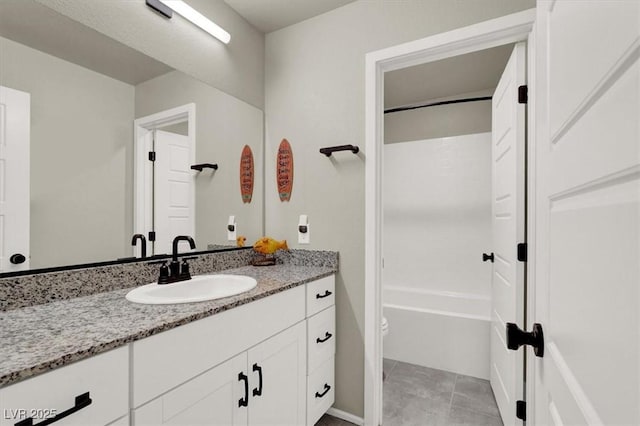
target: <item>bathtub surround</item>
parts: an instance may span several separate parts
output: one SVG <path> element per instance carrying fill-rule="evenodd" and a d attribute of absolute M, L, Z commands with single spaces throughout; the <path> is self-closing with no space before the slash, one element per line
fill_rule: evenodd
<path fill-rule="evenodd" d="M 491 264 L 482 260 L 481 253 L 492 248 L 491 191 L 491 133 L 477 134 L 388 144 L 384 146 L 385 165 L 384 186 L 384 229 L 383 313 L 389 322 L 391 331 L 383 343 L 384 357 L 424 366 L 489 379 L 491 285 Z"/>
<path fill-rule="evenodd" d="M 488 380 L 490 376 L 490 343 L 491 319 L 489 315 L 490 300 L 459 299 L 450 296 L 445 302 L 455 306 L 445 307 L 443 302 L 438 299 L 438 295 L 421 295 L 411 291 L 403 294 L 395 290 L 385 290 L 385 302 L 382 313 L 389 323 L 390 331 L 384 339 L 383 346 L 384 357 L 417 365 Z M 477 308 L 487 313 L 482 315 L 471 315 L 466 312 Z"/>
<path fill-rule="evenodd" d="M 388 144 L 384 146 L 385 173 L 383 178 L 384 206 L 384 253 L 385 265 L 383 273 L 383 287 L 408 287 L 420 292 L 458 293 L 472 297 L 491 297 L 491 264 L 482 260 L 481 253 L 490 251 L 492 244 L 491 191 L 491 133 L 477 134 Z M 482 315 L 489 316 L 488 310 Z"/>
<path fill-rule="evenodd" d="M 133 263 L 22 276 L 5 278 L 0 279 L 0 312 L 7 311 L 64 300 L 148 284 L 157 280 L 160 265 L 147 262 Z M 214 253 L 198 254 L 198 258 L 189 262 L 192 275 L 210 273 L 249 265 L 255 254 L 251 248 Z M 278 263 L 284 265 L 289 264 L 297 266 L 305 265 L 338 269 L 338 253 L 325 251 L 293 250 L 289 252 L 276 252 Z M 265 272 L 270 268 L 266 267 Z"/>

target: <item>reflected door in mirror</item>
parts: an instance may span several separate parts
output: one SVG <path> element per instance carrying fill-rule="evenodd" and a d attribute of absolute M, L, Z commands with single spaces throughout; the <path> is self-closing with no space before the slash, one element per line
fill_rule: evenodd
<path fill-rule="evenodd" d="M 0 272 L 8 272 L 29 269 L 29 241 L 30 195 L 29 188 L 30 104 L 30 94 L 20 91 L 0 86 Z"/>
<path fill-rule="evenodd" d="M 155 130 L 154 147 L 156 158 L 154 165 L 154 229 L 156 233 L 156 240 L 154 244 L 154 254 L 164 254 L 171 253 L 172 249 L 171 245 L 174 237 L 178 235 L 186 235 L 193 236 L 195 232 L 195 222 L 194 177 L 193 172 L 190 168 L 192 154 L 189 137 L 160 130 Z M 183 246 L 181 241 L 181 248 L 189 249 L 188 245 Z"/>

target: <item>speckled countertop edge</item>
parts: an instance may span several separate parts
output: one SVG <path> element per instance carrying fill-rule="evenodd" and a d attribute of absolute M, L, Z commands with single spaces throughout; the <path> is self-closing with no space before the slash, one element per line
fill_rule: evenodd
<path fill-rule="evenodd" d="M 320 266 L 275 265 L 268 267 L 248 266 L 222 271 L 218 273 L 245 275 L 255 277 L 259 284 L 251 291 L 235 296 L 206 302 L 163 305 L 146 305 L 129 302 L 124 298 L 130 288 L 117 290 L 4 312 L 0 312 L 0 388 L 132 342 L 245 304 L 335 273 L 335 268 Z"/>

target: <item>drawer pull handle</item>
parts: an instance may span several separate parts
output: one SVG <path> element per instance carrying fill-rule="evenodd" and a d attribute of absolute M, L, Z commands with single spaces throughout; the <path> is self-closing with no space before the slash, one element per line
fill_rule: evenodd
<path fill-rule="evenodd" d="M 315 395 L 316 398 L 321 398 L 325 396 L 329 391 L 331 388 L 331 386 L 325 383 L 324 385 L 324 389 L 322 393 L 316 392 Z"/>
<path fill-rule="evenodd" d="M 254 363 L 252 368 L 254 372 L 258 372 L 259 381 L 258 386 L 257 388 L 254 388 L 252 392 L 253 396 L 261 396 L 262 394 L 263 383 L 262 382 L 262 368 L 260 365 L 259 367 L 257 363 Z"/>
<path fill-rule="evenodd" d="M 332 336 L 332 334 L 326 331 L 325 336 L 323 339 L 319 338 L 316 339 L 316 343 L 323 343 L 330 339 Z"/>
<path fill-rule="evenodd" d="M 320 299 L 325 298 L 331 295 L 332 293 L 331 291 L 327 290 L 326 290 L 324 294 L 316 294 L 316 299 Z"/>
<path fill-rule="evenodd" d="M 247 407 L 248 405 L 248 376 L 241 372 L 240 372 L 238 376 L 238 380 L 240 381 L 244 381 L 244 394 L 245 394 L 244 398 L 240 398 L 238 404 L 239 407 Z"/>
<path fill-rule="evenodd" d="M 92 404 L 92 400 L 90 397 L 90 392 L 85 393 L 75 397 L 75 405 L 71 408 L 41 422 L 36 424 L 33 423 L 33 419 L 32 417 L 22 420 L 13 426 L 45 426 L 54 423 Z"/>

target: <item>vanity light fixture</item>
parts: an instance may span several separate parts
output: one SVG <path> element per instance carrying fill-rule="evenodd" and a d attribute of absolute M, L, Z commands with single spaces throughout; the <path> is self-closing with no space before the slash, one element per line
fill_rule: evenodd
<path fill-rule="evenodd" d="M 146 0 L 146 4 L 166 17 L 171 19 L 171 10 L 172 10 L 202 29 L 226 44 L 228 44 L 231 37 L 229 33 L 181 0 Z"/>

